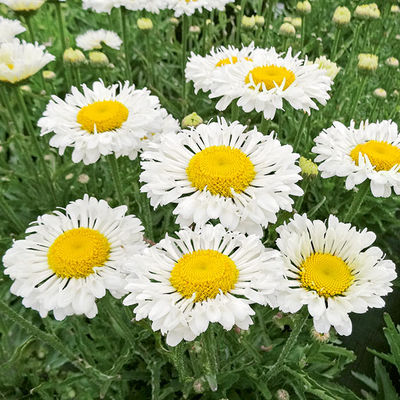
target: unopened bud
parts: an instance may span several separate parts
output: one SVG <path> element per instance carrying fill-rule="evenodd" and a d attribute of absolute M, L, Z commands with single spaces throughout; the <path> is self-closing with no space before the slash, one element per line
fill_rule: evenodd
<path fill-rule="evenodd" d="M 373 94 L 376 98 L 385 99 L 387 96 L 387 92 L 382 88 L 378 88 L 374 90 Z"/>
<path fill-rule="evenodd" d="M 378 67 L 378 56 L 371 54 L 362 53 L 358 55 L 358 68 L 363 71 L 375 71 Z"/>
<path fill-rule="evenodd" d="M 299 1 L 296 6 L 296 10 L 299 14 L 304 15 L 311 13 L 311 5 L 309 1 Z"/>
<path fill-rule="evenodd" d="M 254 28 L 255 24 L 255 17 L 253 16 L 250 17 L 244 16 L 243 15 L 241 23 L 242 27 L 247 28 L 245 29 L 250 29 Z"/>
<path fill-rule="evenodd" d="M 149 18 L 139 18 L 137 21 L 137 25 L 140 30 L 149 30 L 153 29 L 153 23 L 151 19 Z"/>
<path fill-rule="evenodd" d="M 195 127 L 203 123 L 203 119 L 195 112 L 192 113 L 183 118 L 182 123 L 182 128 L 193 127 Z"/>
<path fill-rule="evenodd" d="M 91 64 L 98 66 L 104 66 L 109 65 L 109 60 L 107 56 L 103 53 L 98 51 L 92 51 L 90 52 L 89 53 L 89 60 Z"/>
<path fill-rule="evenodd" d="M 349 9 L 347 7 L 343 6 L 338 6 L 340 7 L 337 7 L 333 15 L 332 19 L 333 23 L 334 23 L 339 26 L 344 26 L 349 24 L 351 19 L 351 13 Z"/>
<path fill-rule="evenodd" d="M 65 63 L 76 64 L 80 64 L 85 63 L 86 59 L 84 54 L 83 53 L 83 52 L 78 49 L 74 50 L 73 48 L 69 48 L 65 50 L 63 55 L 63 59 Z"/>
<path fill-rule="evenodd" d="M 291 23 L 285 22 L 280 26 L 279 30 L 279 34 L 283 36 L 295 36 L 296 33 L 295 28 Z"/>

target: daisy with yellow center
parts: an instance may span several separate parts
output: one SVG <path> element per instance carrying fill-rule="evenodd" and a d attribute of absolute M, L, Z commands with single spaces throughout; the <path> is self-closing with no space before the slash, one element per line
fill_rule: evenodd
<path fill-rule="evenodd" d="M 67 205 L 64 214 L 59 211 L 39 217 L 36 222 L 27 229 L 25 239 L 16 241 L 3 257 L 4 271 L 14 282 L 10 289 L 12 293 L 23 298 L 23 305 L 38 311 L 43 318 L 52 310 L 57 321 L 73 314 L 83 314 L 92 319 L 97 313 L 96 299 L 104 296 L 107 289 L 114 297 L 119 298 L 126 293 L 124 289 L 127 272 L 123 267 L 132 256 L 146 248 L 142 233 L 143 229 L 139 220 L 132 215 L 126 215 L 127 206 L 112 208 L 104 201 L 85 195 L 83 199 L 77 200 Z"/>
<path fill-rule="evenodd" d="M 284 282 L 282 271 L 283 262 L 279 252 L 264 247 L 259 239 L 254 236 L 248 236 L 235 232 L 228 232 L 220 225 L 206 225 L 193 231 L 187 228 L 176 233 L 176 238 L 167 236 L 159 243 L 133 258 L 132 275 L 128 276 L 126 289 L 131 293 L 124 300 L 125 305 L 138 305 L 133 309 L 137 319 L 150 318 L 153 329 L 167 335 L 167 344 L 174 346 L 183 340 L 190 341 L 194 339 L 208 328 L 210 322 L 219 323 L 228 331 L 235 325 L 242 329 L 248 329 L 252 323 L 251 316 L 255 314 L 249 305 L 253 303 L 276 306 L 275 292 Z"/>
<path fill-rule="evenodd" d="M 140 190 L 147 193 L 153 207 L 173 203 L 177 204 L 174 213 L 178 216 L 177 221 L 182 227 L 194 223 L 200 225 L 217 218 L 226 228 L 262 236 L 264 228 L 271 222 L 276 222 L 276 214 L 281 208 L 291 212 L 293 201 L 291 196 L 299 196 L 304 193 L 296 183 L 301 179 L 300 169 L 295 163 L 298 157 L 288 145 L 282 146 L 273 133 L 264 135 L 256 130 L 246 131 L 246 127 L 236 122 L 229 124 L 223 118 L 216 122 L 201 124 L 191 130 L 184 130 L 177 134 L 165 134 L 160 143 L 151 145 L 148 150 L 142 153 L 142 173 L 140 179 L 144 184 Z"/>
<path fill-rule="evenodd" d="M 273 119 L 277 109 L 283 109 L 283 100 L 287 101 L 292 107 L 310 113 L 310 109 L 318 109 L 316 101 L 324 105 L 330 97 L 328 93 L 330 89 L 332 82 L 325 70 L 318 69 L 317 65 L 309 64 L 295 56 L 291 56 L 291 48 L 283 58 L 273 47 L 269 49 L 257 49 L 252 52 L 250 59 L 246 62 L 236 63 L 225 70 L 217 69 L 213 75 L 213 81 L 209 88 L 211 92 L 210 98 L 221 98 L 215 107 L 221 111 L 225 110 L 231 102 L 237 99 L 237 105 L 247 112 L 255 111 L 263 113 L 266 119 Z"/>
<path fill-rule="evenodd" d="M 359 128 L 355 127 L 353 120 L 348 128 L 339 122 L 334 122 L 332 127 L 325 130 L 315 139 L 316 145 L 312 150 L 318 156 L 314 159 L 319 164 L 319 169 L 323 178 L 338 176 L 346 177 L 346 189 L 350 190 L 369 178 L 372 195 L 376 197 L 389 197 L 393 189 L 396 194 L 400 194 L 400 136 L 396 123 L 387 120 L 374 123 L 362 122 Z"/>
<path fill-rule="evenodd" d="M 157 97 L 151 95 L 147 89 L 135 89 L 135 86 L 125 82 L 106 87 L 101 80 L 93 83 L 93 88 L 89 89 L 86 85 L 82 85 L 83 93 L 73 86 L 71 93 L 66 96 L 65 101 L 53 96 L 42 117 L 38 122 L 42 135 L 52 132 L 56 133 L 50 140 L 50 145 L 59 148 L 59 153 L 62 155 L 67 147 L 73 147 L 72 159 L 75 163 L 82 161 L 86 164 L 94 163 L 103 155 L 113 154 L 117 157 L 127 156 L 131 159 L 135 158 L 144 145 L 142 138 L 156 137 L 162 135 L 165 131 L 176 132 L 180 125 L 161 107 Z"/>
<path fill-rule="evenodd" d="M 254 44 L 252 43 L 248 46 L 244 46 L 240 49 L 230 46 L 226 47 L 212 48 L 209 54 L 204 57 L 198 54 L 192 53 L 186 65 L 185 71 L 186 81 L 192 81 L 194 85 L 195 93 L 202 89 L 205 92 L 209 91 L 214 84 L 213 79 L 215 71 L 219 69 L 225 70 L 227 68 L 239 62 L 251 61 L 251 55 L 254 50 Z"/>
<path fill-rule="evenodd" d="M 309 312 L 314 320 L 314 327 L 316 331 L 322 334 L 328 333 L 331 326 L 341 335 L 350 335 L 353 328 L 348 314 L 352 312 L 359 313 L 364 313 L 370 308 L 381 307 L 385 304 L 382 297 L 391 292 L 392 281 L 396 278 L 395 264 L 391 261 L 383 259 L 384 255 L 378 247 L 370 247 L 376 239 L 375 234 L 366 230 L 360 231 L 348 224 L 342 223 L 335 217 L 331 215 L 326 223 L 319 220 L 311 221 L 304 215 L 296 214 L 290 222 L 277 228 L 279 235 L 277 245 L 285 259 L 286 289 L 282 289 L 277 298 L 282 311 L 294 313 L 300 310 L 303 305 L 307 305 Z"/>

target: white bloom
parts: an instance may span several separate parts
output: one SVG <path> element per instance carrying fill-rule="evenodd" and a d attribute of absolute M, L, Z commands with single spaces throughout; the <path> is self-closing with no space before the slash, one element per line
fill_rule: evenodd
<path fill-rule="evenodd" d="M 339 72 L 341 68 L 337 66 L 337 64 L 328 59 L 326 56 L 322 56 L 315 59 L 314 63 L 319 66 L 320 69 L 324 69 L 325 70 L 327 74 L 332 80 L 333 81 Z"/>
<path fill-rule="evenodd" d="M 332 82 L 323 69 L 318 69 L 317 65 L 307 65 L 306 60 L 299 59 L 297 55 L 292 57 L 291 48 L 283 58 L 272 47 L 271 49 L 257 49 L 252 55 L 253 62 L 245 62 L 237 63 L 225 69 L 217 70 L 213 77 L 210 98 L 222 97 L 217 103 L 216 108 L 221 111 L 225 110 L 233 100 L 238 99 L 237 104 L 246 112 L 256 111 L 263 112 L 265 119 L 273 119 L 277 109 L 283 109 L 283 100 L 287 101 L 293 108 L 303 110 L 310 114 L 310 109 L 319 109 L 313 99 L 324 105 L 330 97 L 328 93 L 330 89 Z"/>
<path fill-rule="evenodd" d="M 96 298 L 104 297 L 107 289 L 114 297 L 119 298 L 127 292 L 124 290 L 126 275 L 123 268 L 133 254 L 140 252 L 146 247 L 142 234 L 143 228 L 139 220 L 132 215 L 126 216 L 127 206 L 112 208 L 104 201 L 85 195 L 83 199 L 77 200 L 68 204 L 65 210 L 65 214 L 58 210 L 40 217 L 26 230 L 27 235 L 25 239 L 16 241 L 3 257 L 5 272 L 14 282 L 10 289 L 12 293 L 23 298 L 23 305 L 38 311 L 43 318 L 52 310 L 57 321 L 73 314 L 83 314 L 92 319 L 97 313 Z"/>
<path fill-rule="evenodd" d="M 46 65 L 55 59 L 55 57 L 45 51 L 45 47 L 37 43 L 33 44 L 15 39 L 12 41 L 0 44 L 0 81 L 12 83 L 19 82 L 28 78 L 36 73 Z"/>
<path fill-rule="evenodd" d="M 210 53 L 204 57 L 196 54 L 192 52 L 185 69 L 185 74 L 187 82 L 193 81 L 196 95 L 200 89 L 207 93 L 214 85 L 213 78 L 214 72 L 219 69 L 225 69 L 236 63 L 251 60 L 251 55 L 254 50 L 254 45 L 252 42 L 249 46 L 238 49 L 232 46 L 228 46 L 228 48 L 222 47 L 215 49 L 213 48 Z"/>
<path fill-rule="evenodd" d="M 18 12 L 29 11 L 34 11 L 38 9 L 44 4 L 45 0 L 0 0 L 0 3 L 2 3 L 6 5 L 13 10 Z"/>
<path fill-rule="evenodd" d="M 102 49 L 102 44 L 104 44 L 111 48 L 119 50 L 122 43 L 122 41 L 118 35 L 115 32 L 102 29 L 98 30 L 90 30 L 83 34 L 76 37 L 76 45 L 84 50 Z"/>
<path fill-rule="evenodd" d="M 115 7 L 119 7 L 119 0 L 83 0 L 83 7 L 86 11 L 86 9 L 91 9 L 96 12 L 99 13 L 106 12 L 110 14 L 111 10 Z"/>
<path fill-rule="evenodd" d="M 166 0 L 168 4 L 168 8 L 175 11 L 175 16 L 178 17 L 182 15 L 182 14 L 191 15 L 198 9 L 200 13 L 203 8 L 210 11 L 214 9 L 222 11 L 225 9 L 226 4 L 234 2 L 234 0 Z"/>
<path fill-rule="evenodd" d="M 227 228 L 262 236 L 262 227 L 275 222 L 277 213 L 281 208 L 291 212 L 293 201 L 290 196 L 298 196 L 304 193 L 296 184 L 301 178 L 299 174 L 300 168 L 294 164 L 299 155 L 292 152 L 292 147 L 288 145 L 282 146 L 272 133 L 266 136 L 254 129 L 245 133 L 246 127 L 236 122 L 229 125 L 222 119 L 207 125 L 202 124 L 191 130 L 184 130 L 177 134 L 165 134 L 159 143 L 150 144 L 150 150 L 141 154 L 143 171 L 139 179 L 145 183 L 141 190 L 147 193 L 153 207 L 170 203 L 178 203 L 173 213 L 178 215 L 177 222 L 182 226 L 194 223 L 201 225 L 210 220 L 219 218 L 220 222 Z"/>
<path fill-rule="evenodd" d="M 167 0 L 119 0 L 119 2 L 120 6 L 124 6 L 125 7 L 129 10 L 136 11 L 141 10 L 145 10 L 149 12 L 156 13 L 160 12 L 159 11 L 159 10 L 167 8 Z"/>
<path fill-rule="evenodd" d="M 275 291 L 281 286 L 284 279 L 282 273 L 282 261 L 279 252 L 264 247 L 259 239 L 254 236 L 247 237 L 237 232 L 228 232 L 220 225 L 214 226 L 206 225 L 194 231 L 187 228 L 176 233 L 177 239 L 167 236 L 158 244 L 145 250 L 142 255 L 133 258 L 132 273 L 128 278 L 127 290 L 131 292 L 124 300 L 125 305 L 138 304 L 134 311 L 137 320 L 148 318 L 153 322 L 152 329 L 167 335 L 167 344 L 174 346 L 183 340 L 190 341 L 208 329 L 209 323 L 219 323 L 228 331 L 235 325 L 242 329 L 248 329 L 252 322 L 251 317 L 255 313 L 249 305 L 253 303 L 275 306 L 276 302 Z"/>
<path fill-rule="evenodd" d="M 314 328 L 321 333 L 327 333 L 332 325 L 340 335 L 350 335 L 353 328 L 348 314 L 352 312 L 359 313 L 365 313 L 368 308 L 383 307 L 385 303 L 381 297 L 391 292 L 391 281 L 396 278 L 395 266 L 392 261 L 383 259 L 384 255 L 378 247 L 370 247 L 375 240 L 375 234 L 366 230 L 360 231 L 348 224 L 342 223 L 334 216 L 329 217 L 327 224 L 319 220 L 311 221 L 304 215 L 295 215 L 289 223 L 279 227 L 277 231 L 280 236 L 277 241 L 277 245 L 286 260 L 286 273 L 288 285 L 287 290 L 282 290 L 278 297 L 282 311 L 295 313 L 304 305 L 308 305 L 308 310 L 314 320 Z"/>
<path fill-rule="evenodd" d="M 86 164 L 94 163 L 103 155 L 113 154 L 117 157 L 124 156 L 134 159 L 143 145 L 142 139 L 149 136 L 156 136 L 175 125 L 164 109 L 160 107 L 159 98 L 151 95 L 147 89 L 137 89 L 127 82 L 105 87 L 102 81 L 98 81 L 93 84 L 93 88 L 89 89 L 86 85 L 82 85 L 83 94 L 76 87 L 72 87 L 71 94 L 67 95 L 64 101 L 56 96 L 52 97 L 42 117 L 38 122 L 42 135 L 52 132 L 56 133 L 50 140 L 50 145 L 59 148 L 60 155 L 64 154 L 66 147 L 73 147 L 72 160 L 76 163 L 82 161 Z"/>
<path fill-rule="evenodd" d="M 375 123 L 362 122 L 357 130 L 353 120 L 348 128 L 337 121 L 329 128 L 320 133 L 315 139 L 316 145 L 312 150 L 317 155 L 315 162 L 320 163 L 319 168 L 322 178 L 329 178 L 333 176 L 346 177 L 346 189 L 350 190 L 369 178 L 372 195 L 376 197 L 390 197 L 392 188 L 396 194 L 400 194 L 400 136 L 396 123 L 387 120 Z"/>
<path fill-rule="evenodd" d="M 0 43 L 7 42 L 11 41 L 17 35 L 21 33 L 26 31 L 26 30 L 22 25 L 20 21 L 16 20 L 11 20 L 0 16 Z"/>

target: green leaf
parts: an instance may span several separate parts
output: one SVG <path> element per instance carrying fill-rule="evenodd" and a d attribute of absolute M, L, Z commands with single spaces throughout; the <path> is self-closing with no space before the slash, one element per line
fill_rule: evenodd
<path fill-rule="evenodd" d="M 393 385 L 389 375 L 384 366 L 379 358 L 375 357 L 374 360 L 375 369 L 376 377 L 378 388 L 378 398 L 386 400 L 393 400 L 400 399 Z"/>

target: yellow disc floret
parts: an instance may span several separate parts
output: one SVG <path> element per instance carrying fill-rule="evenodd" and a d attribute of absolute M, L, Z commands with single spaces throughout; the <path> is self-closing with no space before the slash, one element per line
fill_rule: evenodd
<path fill-rule="evenodd" d="M 266 89 L 270 90 L 278 86 L 280 87 L 285 80 L 283 88 L 285 91 L 295 80 L 295 74 L 291 71 L 283 67 L 272 65 L 269 66 L 264 66 L 256 67 L 250 71 L 247 75 L 245 79 L 245 83 L 248 84 L 252 83 L 250 76 L 255 84 L 249 87 L 252 89 L 256 89 L 256 86 L 260 84 L 259 91 L 263 91 L 263 83 Z"/>
<path fill-rule="evenodd" d="M 193 156 L 186 170 L 189 180 L 195 188 L 202 191 L 205 188 L 214 195 L 220 195 L 226 197 L 233 197 L 232 192 L 232 188 L 236 193 L 241 193 L 248 187 L 255 177 L 255 171 L 254 166 L 248 156 L 239 149 L 228 146 L 220 145 L 222 146 L 211 146 L 206 148 Z"/>
<path fill-rule="evenodd" d="M 110 250 L 110 244 L 107 238 L 97 230 L 82 227 L 69 230 L 58 236 L 48 250 L 47 258 L 49 267 L 54 271 L 56 275 L 62 278 L 84 278 L 94 273 L 93 268 L 103 266 L 109 258 Z"/>
<path fill-rule="evenodd" d="M 326 298 L 342 294 L 350 287 L 354 279 L 354 277 L 350 268 L 341 258 L 327 253 L 319 253 L 317 252 L 308 257 L 301 265 L 299 272 L 301 284 L 302 287 L 309 290 L 315 290 L 320 296 L 324 296 Z"/>
<path fill-rule="evenodd" d="M 232 56 L 232 57 L 225 58 L 220 60 L 216 65 L 216 67 L 219 67 L 231 64 L 236 64 L 239 60 L 236 56 Z M 248 61 L 252 61 L 252 59 L 245 57 L 244 59 Z"/>
<path fill-rule="evenodd" d="M 173 287 L 185 298 L 190 298 L 196 293 L 194 302 L 200 302 L 204 300 L 215 298 L 220 292 L 226 293 L 233 289 L 238 279 L 239 272 L 234 262 L 227 256 L 215 250 L 198 250 L 191 253 L 186 254 L 178 260 L 171 271 L 170 282 Z"/>
<path fill-rule="evenodd" d="M 359 157 L 359 153 L 366 155 L 371 163 L 375 168 L 376 171 L 387 171 L 397 165 L 400 165 L 400 148 L 385 142 L 371 140 L 365 143 L 357 145 L 351 152 L 350 156 L 358 166 Z"/>
<path fill-rule="evenodd" d="M 128 119 L 129 111 L 125 105 L 117 101 L 111 100 L 104 101 L 98 101 L 84 107 L 78 112 L 77 121 L 81 126 L 82 128 L 90 133 L 94 133 L 96 127 L 97 132 L 100 133 L 114 130 L 120 128 L 124 122 Z"/>

